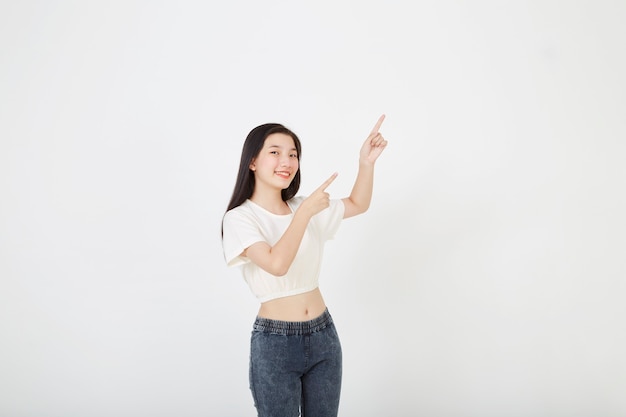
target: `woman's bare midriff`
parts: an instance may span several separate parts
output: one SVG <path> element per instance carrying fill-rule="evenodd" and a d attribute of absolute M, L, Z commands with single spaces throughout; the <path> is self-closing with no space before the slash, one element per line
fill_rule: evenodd
<path fill-rule="evenodd" d="M 261 304 L 258 315 L 261 317 L 274 320 L 289 321 L 309 321 L 321 315 L 325 311 L 326 307 L 324 300 L 319 289 L 316 289 L 302 294 L 274 299 Z"/>

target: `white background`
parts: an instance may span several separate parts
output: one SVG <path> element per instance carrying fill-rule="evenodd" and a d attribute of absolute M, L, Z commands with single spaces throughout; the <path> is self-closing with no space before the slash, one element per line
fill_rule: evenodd
<path fill-rule="evenodd" d="M 280 122 L 294 130 L 303 142 L 301 193 L 307 194 L 336 170 L 340 176 L 329 189 L 334 198 L 347 196 L 356 172 L 359 147 L 381 112 L 388 115 L 382 130 L 390 144 L 378 163 L 373 206 L 367 214 L 344 222 L 335 240 L 328 244 L 320 285 L 342 338 L 344 357 L 343 416 L 520 417 L 626 416 L 626 283 L 626 175 L 624 165 L 626 154 L 626 3 L 619 1 L 359 1 L 107 2 L 4 1 L 0 6 L 0 417 L 255 416 L 247 379 L 249 332 L 258 306 L 236 269 L 224 267 L 219 224 L 233 187 L 243 141 L 249 130 L 264 122 Z"/>

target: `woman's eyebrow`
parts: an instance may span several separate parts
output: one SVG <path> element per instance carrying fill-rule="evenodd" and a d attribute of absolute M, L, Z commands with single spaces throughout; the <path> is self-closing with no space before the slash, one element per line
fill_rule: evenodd
<path fill-rule="evenodd" d="M 275 144 L 273 145 L 271 144 L 267 147 L 270 148 L 277 148 L 281 149 L 283 148 L 279 145 L 275 145 Z M 293 151 L 297 151 L 298 150 L 294 147 L 289 150 Z"/>

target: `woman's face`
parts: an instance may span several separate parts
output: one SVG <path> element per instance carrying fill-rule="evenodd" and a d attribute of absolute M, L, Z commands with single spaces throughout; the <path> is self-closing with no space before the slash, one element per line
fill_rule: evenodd
<path fill-rule="evenodd" d="M 296 147 L 293 139 L 290 135 L 282 133 L 275 133 L 268 136 L 265 140 L 263 148 L 250 164 L 250 169 L 254 172 L 256 184 L 255 187 L 262 186 L 281 190 L 287 188 L 290 184 L 297 172 L 299 167 L 299 162 Z"/>

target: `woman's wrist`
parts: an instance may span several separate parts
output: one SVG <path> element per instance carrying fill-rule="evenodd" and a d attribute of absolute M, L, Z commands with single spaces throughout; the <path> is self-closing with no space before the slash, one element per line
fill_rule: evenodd
<path fill-rule="evenodd" d="M 359 168 L 369 168 L 373 169 L 375 164 L 375 161 L 370 161 L 366 159 L 362 158 L 360 158 L 359 161 Z"/>

